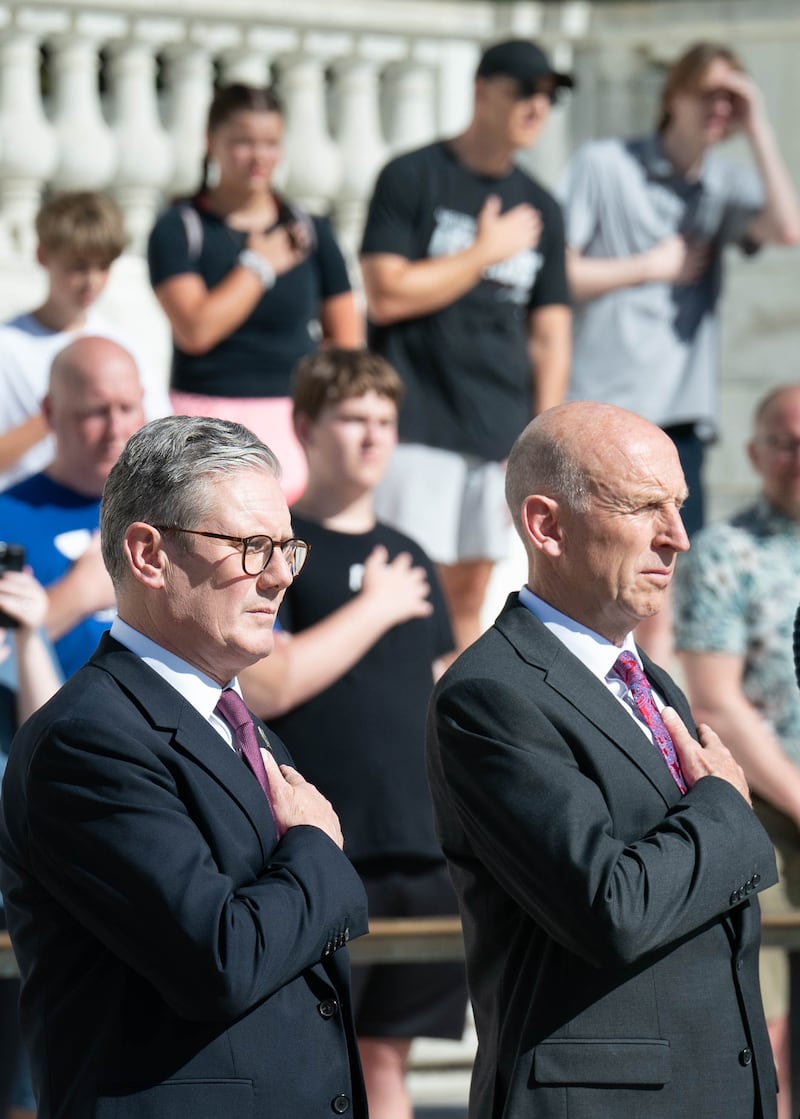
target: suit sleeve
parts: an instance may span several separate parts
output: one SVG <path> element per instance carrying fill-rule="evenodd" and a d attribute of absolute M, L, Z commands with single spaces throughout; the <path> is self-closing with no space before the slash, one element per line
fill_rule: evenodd
<path fill-rule="evenodd" d="M 771 844 L 747 803 L 729 784 L 717 778 L 704 778 L 673 807 L 641 830 L 641 834 L 623 835 L 609 808 L 608 798 L 585 756 L 580 763 L 568 729 L 557 726 L 508 682 L 482 679 L 457 682 L 440 690 L 431 713 L 430 772 L 442 843 L 449 859 L 479 875 L 485 872 L 557 942 L 597 967 L 629 965 L 689 934 L 740 903 L 751 892 L 773 884 L 777 878 Z M 636 819 L 640 777 L 629 763 L 621 769 L 632 782 L 629 818 Z"/>
<path fill-rule="evenodd" d="M 107 727 L 76 719 L 53 722 L 33 754 L 27 777 L 27 824 L 32 870 L 45 888 L 99 943 L 149 980 L 179 1015 L 196 1020 L 234 1019 L 275 992 L 344 941 L 346 929 L 354 936 L 366 931 L 366 901 L 360 881 L 342 852 L 321 830 L 307 825 L 291 828 L 265 861 L 250 820 L 243 814 L 234 824 L 244 827 L 239 881 L 220 869 L 195 808 L 203 789 L 178 786 L 178 777 L 136 735 L 120 730 L 112 740 Z"/>

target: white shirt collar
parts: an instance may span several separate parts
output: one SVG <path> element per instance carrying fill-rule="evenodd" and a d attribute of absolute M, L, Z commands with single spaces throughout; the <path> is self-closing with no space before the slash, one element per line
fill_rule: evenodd
<path fill-rule="evenodd" d="M 535 594 L 526 585 L 519 592 L 519 601 L 546 626 L 548 630 L 556 637 L 596 676 L 607 686 L 611 686 L 616 695 L 622 695 L 626 689 L 622 681 L 613 671 L 614 662 L 623 650 L 630 651 L 641 667 L 641 659 L 631 632 L 627 635 L 621 648 L 577 621 L 558 610 Z"/>
<path fill-rule="evenodd" d="M 649 738 L 653 742 L 652 732 L 633 705 L 627 686 L 623 680 L 614 670 L 614 663 L 623 650 L 630 652 L 642 668 L 641 657 L 636 647 L 632 633 L 628 634 L 621 648 L 614 645 L 605 638 L 559 611 L 533 593 L 526 585 L 519 592 L 519 601 L 534 614 L 556 638 L 560 640 L 604 685 L 616 698 Z M 656 688 L 652 688 L 653 698 L 660 712 L 664 706 L 664 700 Z"/>
<path fill-rule="evenodd" d="M 139 657 L 192 705 L 204 719 L 209 722 L 231 745 L 232 735 L 228 724 L 214 713 L 222 691 L 221 685 L 193 665 L 167 650 L 116 615 L 110 630 L 110 636 Z M 232 687 L 242 697 L 237 678 L 233 678 L 225 687 Z"/>

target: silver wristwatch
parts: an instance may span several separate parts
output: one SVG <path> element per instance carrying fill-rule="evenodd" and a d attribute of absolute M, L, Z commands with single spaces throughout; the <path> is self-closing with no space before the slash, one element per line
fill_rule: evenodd
<path fill-rule="evenodd" d="M 251 249 L 244 249 L 238 255 L 238 263 L 255 274 L 261 283 L 263 290 L 270 290 L 276 283 L 276 274 L 271 264 L 257 252 Z"/>

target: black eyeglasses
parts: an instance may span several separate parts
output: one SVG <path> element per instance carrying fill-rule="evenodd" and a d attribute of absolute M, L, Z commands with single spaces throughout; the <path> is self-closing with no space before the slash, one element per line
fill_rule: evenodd
<path fill-rule="evenodd" d="M 767 446 L 777 455 L 784 457 L 791 457 L 795 456 L 800 448 L 800 439 L 790 437 L 766 436 L 758 440 L 761 444 Z"/>
<path fill-rule="evenodd" d="M 289 538 L 285 540 L 274 540 L 267 535 L 257 535 L 244 538 L 204 531 L 188 529 L 172 525 L 153 525 L 160 532 L 180 532 L 235 543 L 241 546 L 242 566 L 244 573 L 250 576 L 258 576 L 267 568 L 276 547 L 280 550 L 293 577 L 297 576 L 304 566 L 311 548 L 310 544 L 297 538 Z"/>

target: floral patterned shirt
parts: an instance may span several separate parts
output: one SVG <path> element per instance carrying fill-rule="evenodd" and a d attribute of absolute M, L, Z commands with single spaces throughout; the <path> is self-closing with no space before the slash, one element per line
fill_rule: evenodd
<path fill-rule="evenodd" d="M 726 522 L 709 525 L 693 537 L 690 551 L 678 561 L 675 583 L 675 639 L 678 650 L 732 654 L 744 657 L 743 692 L 775 734 L 794 763 L 800 765 L 800 691 L 795 680 L 792 646 L 793 621 L 800 597 L 800 526 L 761 500 Z"/>

